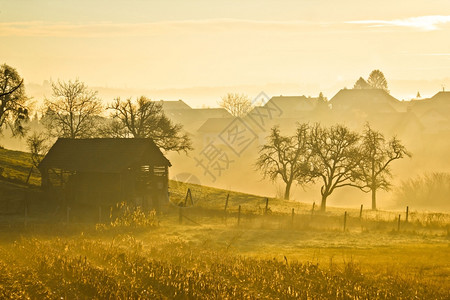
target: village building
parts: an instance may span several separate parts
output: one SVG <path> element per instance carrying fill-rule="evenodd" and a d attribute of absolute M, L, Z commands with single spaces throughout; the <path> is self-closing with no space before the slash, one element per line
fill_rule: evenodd
<path fill-rule="evenodd" d="M 358 112 L 363 114 L 382 113 L 406 112 L 406 105 L 389 94 L 389 93 L 382 89 L 343 89 L 330 99 L 329 103 L 333 110 L 343 112 Z"/>
<path fill-rule="evenodd" d="M 59 138 L 38 166 L 42 179 L 41 185 L 48 195 L 57 201 L 61 201 L 61 205 L 113 205 L 122 201 L 126 201 L 135 205 L 141 206 L 145 209 L 154 209 L 159 210 L 161 206 L 168 203 L 168 168 L 172 165 L 151 139 L 118 138 L 74 139 Z"/>

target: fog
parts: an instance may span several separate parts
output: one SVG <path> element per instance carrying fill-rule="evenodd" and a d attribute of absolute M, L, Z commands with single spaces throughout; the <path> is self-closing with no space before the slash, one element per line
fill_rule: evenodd
<path fill-rule="evenodd" d="M 170 178 L 178 179 L 180 174 L 192 174 L 191 179 L 200 184 L 223 189 L 279 198 L 283 196 L 284 184 L 279 178 L 274 181 L 264 179 L 260 170 L 255 165 L 259 150 L 267 141 L 267 136 L 273 126 L 279 126 L 282 134 L 288 135 L 293 133 L 297 124 L 302 123 L 314 124 L 320 123 L 326 126 L 342 124 L 361 134 L 366 123 L 389 139 L 395 136 L 403 143 L 412 156 L 393 162 L 390 181 L 393 187 L 388 191 L 379 190 L 378 197 L 379 207 L 383 209 L 398 209 L 408 205 L 417 209 L 436 211 L 449 209 L 446 188 L 436 189 L 430 193 L 428 201 L 416 199 L 405 199 L 406 195 L 403 190 L 409 181 L 437 173 L 450 173 L 450 161 L 447 153 L 450 146 L 450 121 L 448 117 L 450 110 L 450 92 L 438 91 L 429 98 L 414 98 L 407 101 L 398 100 L 392 95 L 381 90 L 341 89 L 323 104 L 319 103 L 317 97 L 300 95 L 270 97 L 265 92 L 254 96 L 253 110 L 241 119 L 236 119 L 223 108 L 210 108 L 193 108 L 182 100 L 171 100 L 161 101 L 165 113 L 174 123 L 181 124 L 193 142 L 193 150 L 186 153 L 167 152 L 167 156 L 172 163 L 170 170 Z M 344 187 L 335 191 L 330 197 L 329 206 L 348 207 L 370 206 L 370 194 L 351 187 Z M 307 203 L 320 203 L 320 185 L 317 181 L 305 185 L 293 184 L 290 199 Z M 198 162 L 212 144 L 228 157 L 228 162 L 218 170 L 212 170 L 211 162 L 208 170 Z M 235 124 L 247 130 L 247 137 L 251 140 L 237 153 L 227 141 L 226 132 Z M 27 151 L 25 138 L 12 138 L 7 130 L 0 143 L 6 148 Z M 28 123 L 32 130 L 43 131 L 46 129 L 39 122 L 39 109 L 37 118 Z M 44 91 L 48 96 L 51 92 L 49 84 L 41 89 L 31 89 L 34 94 Z M 38 100 L 35 107 L 39 108 Z"/>
<path fill-rule="evenodd" d="M 203 168 L 197 165 L 195 158 L 200 157 L 202 152 L 211 141 L 223 146 L 223 132 L 229 124 L 233 122 L 233 118 L 210 119 L 206 128 L 195 129 L 201 122 L 195 117 L 186 122 L 189 132 L 192 132 L 196 147 L 187 160 L 183 155 L 175 154 L 168 155 L 174 166 L 171 170 L 171 175 L 175 176 L 180 173 L 193 173 L 202 184 L 233 190 L 237 190 L 260 195 L 279 197 L 283 186 L 281 181 L 273 182 L 262 179 L 261 173 L 255 168 L 255 162 L 258 152 L 272 126 L 279 125 L 283 134 L 291 134 L 297 122 L 312 124 L 318 122 L 329 125 L 344 124 L 359 132 L 363 130 L 364 124 L 368 123 L 389 138 L 394 136 L 400 139 L 412 154 L 412 158 L 406 158 L 392 163 L 392 191 L 379 193 L 379 203 L 382 208 L 398 208 L 406 203 L 414 207 L 413 199 L 410 204 L 408 199 L 398 199 L 399 195 L 395 192 L 405 182 L 415 177 L 436 172 L 450 172 L 450 163 L 446 153 L 450 147 L 449 130 L 450 123 L 445 114 L 450 109 L 450 93 L 442 91 L 429 99 L 406 101 L 400 101 L 385 93 L 381 93 L 374 95 L 374 91 L 342 90 L 327 103 L 331 106 L 324 110 L 317 109 L 317 98 L 303 97 L 275 97 L 270 100 L 282 109 L 280 116 L 267 117 L 264 129 L 254 126 L 251 118 L 244 118 L 243 122 L 249 122 L 250 127 L 257 132 L 257 138 L 238 156 L 232 149 L 222 148 L 233 160 L 228 169 L 216 174 L 215 178 L 206 174 Z M 336 191 L 331 197 L 329 205 L 340 206 L 370 205 L 370 195 L 353 188 L 347 187 Z M 309 184 L 305 186 L 295 186 L 291 198 L 295 200 L 309 203 L 320 202 L 320 187 L 316 184 Z M 448 210 L 448 200 L 433 198 L 426 206 L 420 205 L 420 209 L 438 210 L 443 209 Z M 195 115 L 195 109 L 186 113 Z M 359 94 L 355 98 L 352 94 Z"/>
<path fill-rule="evenodd" d="M 450 38 L 450 0 L 313 1 L 271 0 L 226 1 L 186 0 L 68 0 L 0 1 L 0 299 L 450 299 Z"/>

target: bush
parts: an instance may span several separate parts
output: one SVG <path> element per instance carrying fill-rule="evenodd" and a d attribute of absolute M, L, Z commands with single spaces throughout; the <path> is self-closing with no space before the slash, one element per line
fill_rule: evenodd
<path fill-rule="evenodd" d="M 148 227 L 153 227 L 157 226 L 158 222 L 156 218 L 156 211 L 152 210 L 148 212 L 143 211 L 140 206 L 131 206 L 125 202 L 117 203 L 117 207 L 119 210 L 119 214 L 110 224 L 112 228 L 120 228 L 129 227 L 133 228 Z"/>
<path fill-rule="evenodd" d="M 395 192 L 395 199 L 396 203 L 402 206 L 408 205 L 423 209 L 438 210 L 450 210 L 450 173 L 432 173 L 430 174 L 426 174 L 402 182 Z"/>

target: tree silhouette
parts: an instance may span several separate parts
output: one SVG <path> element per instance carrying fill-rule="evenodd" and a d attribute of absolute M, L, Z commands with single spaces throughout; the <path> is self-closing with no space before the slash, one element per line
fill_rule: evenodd
<path fill-rule="evenodd" d="M 327 100 L 324 96 L 322 92 L 320 92 L 318 97 L 318 101 L 321 102 L 326 102 Z"/>
<path fill-rule="evenodd" d="M 362 157 L 360 161 L 357 173 L 359 173 L 360 189 L 367 192 L 371 191 L 372 195 L 372 210 L 376 210 L 376 193 L 378 189 L 387 190 L 390 188 L 390 184 L 389 180 L 391 176 L 390 165 L 392 161 L 406 157 L 404 156 L 410 157 L 411 155 L 397 138 L 393 137 L 390 141 L 386 141 L 384 136 L 380 132 L 374 131 L 367 123 L 362 136 L 361 148 L 360 149 Z"/>
<path fill-rule="evenodd" d="M 7 127 L 11 129 L 14 135 L 18 134 L 23 135 L 25 131 L 22 122 L 28 118 L 28 109 L 26 106 L 26 102 L 28 99 L 25 94 L 25 88 L 24 90 L 23 80 L 15 69 L 5 64 L 0 66 L 0 133 L 3 128 Z"/>
<path fill-rule="evenodd" d="M 42 120 L 47 129 L 50 136 L 70 138 L 89 138 L 96 134 L 98 116 L 102 110 L 102 106 L 96 92 L 91 90 L 82 82 L 77 79 L 73 81 L 66 82 L 60 81 L 56 83 L 52 83 L 52 98 L 45 100 L 46 113 Z"/>
<path fill-rule="evenodd" d="M 224 108 L 230 112 L 233 116 L 238 117 L 242 117 L 244 116 L 251 110 L 252 106 L 249 97 L 243 94 L 233 93 L 228 93 L 226 96 L 222 97 L 221 101 L 218 103 L 220 107 Z"/>
<path fill-rule="evenodd" d="M 47 143 L 48 137 L 43 133 L 33 132 L 32 134 L 28 136 L 26 141 L 27 143 L 27 147 L 29 151 L 31 154 L 32 166 L 36 168 L 38 168 L 38 166 L 50 148 L 48 144 Z"/>
<path fill-rule="evenodd" d="M 279 176 L 286 185 L 285 188 L 284 199 L 288 200 L 290 197 L 290 190 L 295 180 L 300 184 L 304 184 L 312 179 L 310 171 L 310 164 L 311 152 L 308 148 L 309 125 L 305 124 L 298 124 L 295 135 L 291 136 L 282 136 L 278 127 L 276 126 L 271 129 L 271 133 L 266 144 L 260 149 L 259 156 L 256 163 L 256 167 L 261 170 L 265 177 L 269 177 L 274 182 Z"/>
<path fill-rule="evenodd" d="M 135 138 L 152 138 L 156 145 L 166 151 L 182 151 L 186 152 L 193 149 L 188 135 L 182 132 L 182 125 L 178 124 L 173 124 L 171 120 L 164 114 L 161 103 L 155 102 L 141 95 L 134 103 L 130 98 L 124 101 L 118 98 L 107 108 L 113 110 L 112 117 L 113 119 L 108 130 L 104 131 L 105 135 L 111 137 L 127 137 L 131 136 Z"/>
<path fill-rule="evenodd" d="M 355 172 L 360 159 L 360 155 L 358 147 L 359 138 L 358 134 L 351 131 L 346 127 L 341 125 L 337 125 L 327 128 L 321 127 L 321 124 L 315 124 L 311 130 L 309 145 L 313 155 L 312 164 L 313 168 L 312 173 L 313 176 L 321 179 L 322 183 L 321 190 L 322 201 L 321 202 L 321 210 L 326 211 L 326 203 L 328 196 L 332 194 L 335 189 L 346 186 L 357 186 L 355 182 L 357 178 Z"/>
<path fill-rule="evenodd" d="M 389 93 L 388 86 L 387 82 L 383 73 L 379 70 L 373 70 L 370 74 L 368 79 L 367 82 L 372 88 L 377 89 L 382 89 Z"/>

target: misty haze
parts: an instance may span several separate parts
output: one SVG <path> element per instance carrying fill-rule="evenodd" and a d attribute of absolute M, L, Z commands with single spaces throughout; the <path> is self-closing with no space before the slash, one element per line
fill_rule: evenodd
<path fill-rule="evenodd" d="M 0 259 L 0 298 L 15 299 L 450 299 L 450 157 L 450 16 L 441 13 L 450 7 L 446 1 L 433 1 L 426 5 L 410 1 L 366 3 L 357 2 L 253 1 L 238 3 L 219 1 L 46 1 L 13 2 L 0 0 Z"/>

